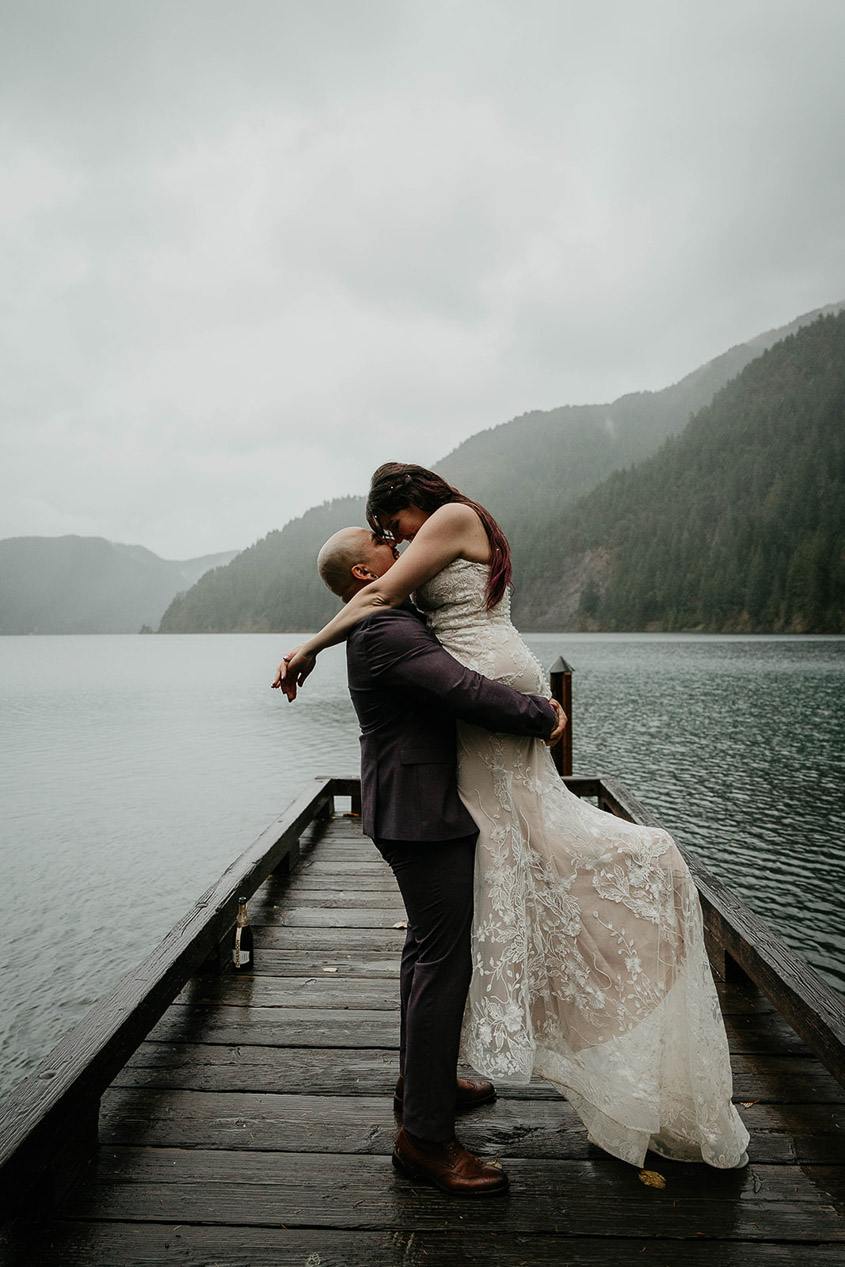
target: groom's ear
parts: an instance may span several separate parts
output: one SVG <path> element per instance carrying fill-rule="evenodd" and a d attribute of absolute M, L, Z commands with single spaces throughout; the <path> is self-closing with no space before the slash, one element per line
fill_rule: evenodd
<path fill-rule="evenodd" d="M 356 579 L 366 581 L 378 579 L 376 574 L 362 564 L 354 564 L 351 569 L 351 573 Z"/>

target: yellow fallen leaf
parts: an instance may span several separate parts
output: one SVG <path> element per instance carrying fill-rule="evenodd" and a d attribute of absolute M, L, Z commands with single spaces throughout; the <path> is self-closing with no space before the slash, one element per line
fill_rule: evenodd
<path fill-rule="evenodd" d="M 325 973 L 336 973 L 339 969 L 335 966 L 325 967 L 325 965 L 322 970 Z"/>
<path fill-rule="evenodd" d="M 666 1178 L 658 1172 L 646 1170 L 641 1170 L 638 1176 L 640 1180 L 644 1185 L 658 1189 L 664 1189 L 666 1186 Z"/>
<path fill-rule="evenodd" d="M 408 926 L 407 921 L 400 921 L 391 925 L 395 929 L 407 929 Z"/>

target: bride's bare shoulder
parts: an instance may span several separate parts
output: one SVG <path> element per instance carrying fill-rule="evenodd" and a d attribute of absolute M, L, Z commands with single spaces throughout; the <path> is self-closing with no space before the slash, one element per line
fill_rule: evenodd
<path fill-rule="evenodd" d="M 464 503 L 452 502 L 443 505 L 433 512 L 429 522 L 444 526 L 461 527 L 471 529 L 477 525 L 482 527 L 480 518 L 472 507 Z"/>
<path fill-rule="evenodd" d="M 439 536 L 448 536 L 458 547 L 457 556 L 479 562 L 487 562 L 489 558 L 489 543 L 484 526 L 477 512 L 468 504 L 453 502 L 444 504 L 431 514 L 426 526 Z"/>

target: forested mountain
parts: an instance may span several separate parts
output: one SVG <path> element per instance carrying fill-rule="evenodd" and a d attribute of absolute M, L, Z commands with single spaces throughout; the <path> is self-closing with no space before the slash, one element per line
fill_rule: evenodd
<path fill-rule="evenodd" d="M 567 507 L 614 472 L 653 453 L 671 435 L 679 434 L 694 413 L 710 402 L 715 394 L 763 351 L 819 317 L 842 310 L 842 303 L 806 314 L 786 326 L 765 333 L 722 354 L 673 385 L 657 392 L 639 392 L 626 395 L 609 405 L 567 406 L 549 411 L 535 411 L 492 429 L 475 434 L 435 466 L 439 473 L 490 509 L 505 529 L 513 552 L 514 574 L 522 588 L 544 570 L 544 553 L 538 527 L 538 513 L 553 520 Z"/>
<path fill-rule="evenodd" d="M 822 318 L 762 354 L 695 416 L 681 436 L 669 439 L 657 454 L 632 469 L 618 472 L 545 528 L 541 568 L 517 593 L 516 618 L 528 629 L 565 628 L 804 632 L 845 631 L 845 313 Z"/>
<path fill-rule="evenodd" d="M 220 553 L 184 561 L 164 560 L 143 547 L 113 543 L 101 538 L 66 536 L 56 538 L 30 537 L 11 538 L 0 541 L 0 634 L 26 634 L 137 633 L 143 625 L 154 629 L 175 593 L 194 583 L 207 569 L 229 561 L 235 552 Z"/>
<path fill-rule="evenodd" d="M 487 506 L 502 524 L 512 544 L 516 585 L 515 610 L 524 628 L 555 628 L 551 607 L 544 608 L 539 596 L 555 573 L 557 592 L 569 596 L 563 607 L 571 623 L 577 616 L 585 583 L 580 570 L 596 568 L 604 577 L 609 558 L 606 545 L 591 546 L 597 557 L 580 550 L 577 565 L 563 570 L 560 554 L 549 555 L 549 533 L 560 543 L 561 524 L 568 508 L 616 470 L 623 469 L 655 452 L 668 437 L 680 433 L 694 414 L 762 352 L 822 313 L 841 311 L 841 304 L 807 315 L 734 348 L 662 391 L 631 393 L 608 405 L 568 406 L 549 411 L 535 411 L 473 436 L 435 466 L 452 483 Z M 347 523 L 363 523 L 363 499 L 345 498 L 315 508 L 244 552 L 226 568 L 217 570 L 172 604 L 161 622 L 161 632 L 305 630 L 319 627 L 338 607 L 316 576 L 315 561 L 320 545 L 331 532 Z M 384 459 L 402 459 L 402 453 L 388 453 Z"/>
<path fill-rule="evenodd" d="M 364 524 L 364 499 L 348 497 L 325 503 L 270 534 L 242 553 L 226 567 L 220 567 L 206 574 L 188 593 L 177 595 L 162 619 L 159 633 L 203 632 L 264 632 L 276 630 L 303 631 L 321 627 L 337 610 L 340 604 L 316 576 L 316 555 L 323 542 L 339 528 L 356 523 Z"/>

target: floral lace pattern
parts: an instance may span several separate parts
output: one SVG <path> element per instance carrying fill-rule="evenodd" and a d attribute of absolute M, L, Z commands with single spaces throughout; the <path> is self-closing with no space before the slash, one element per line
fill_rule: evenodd
<path fill-rule="evenodd" d="M 476 858 L 473 969 L 462 1040 L 463 1057 L 484 1075 L 527 1082 L 533 1073 L 550 1081 L 573 1103 L 594 1142 L 621 1159 L 640 1166 L 649 1147 L 665 1156 L 729 1167 L 745 1164 L 748 1135 L 732 1104 L 728 1045 L 705 950 L 699 897 L 686 865 L 668 832 L 628 823 L 581 800 L 565 788 L 543 743 L 459 724 L 459 790 L 480 831 Z M 414 597 L 441 643 L 465 665 L 526 692 L 547 695 L 544 672 L 511 623 L 508 598 L 489 613 L 484 606 L 487 566 L 458 559 L 423 586 Z"/>

